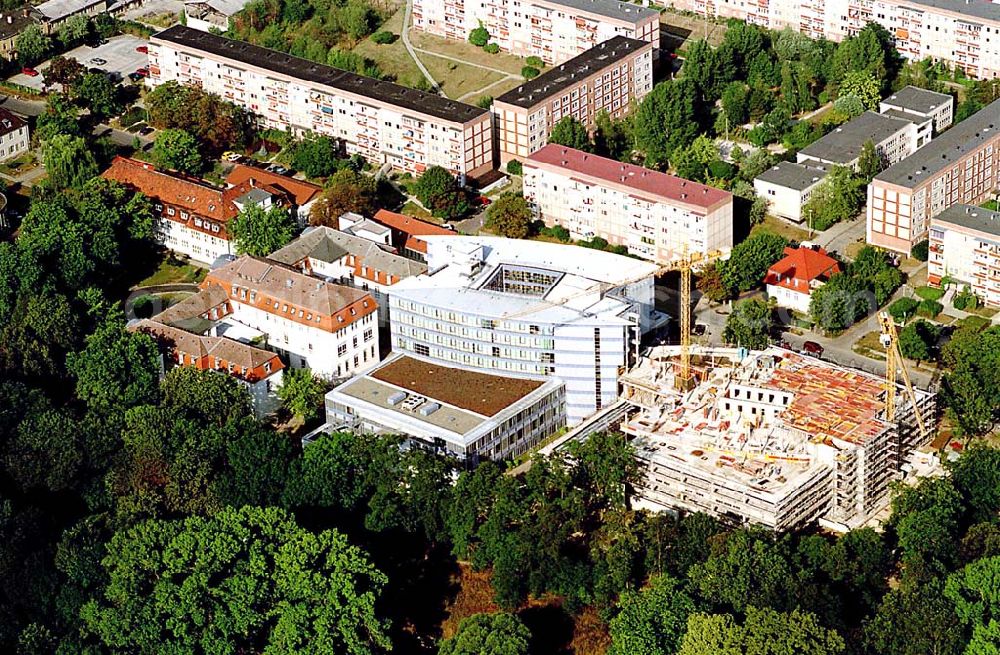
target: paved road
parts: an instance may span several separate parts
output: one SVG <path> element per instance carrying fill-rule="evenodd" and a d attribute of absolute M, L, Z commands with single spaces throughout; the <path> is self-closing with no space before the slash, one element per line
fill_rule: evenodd
<path fill-rule="evenodd" d="M 864 212 L 850 221 L 839 223 L 813 237 L 812 241 L 820 245 L 830 252 L 836 252 L 842 256 L 846 255 L 847 247 L 854 242 L 864 241 L 866 234 L 866 221 Z"/>

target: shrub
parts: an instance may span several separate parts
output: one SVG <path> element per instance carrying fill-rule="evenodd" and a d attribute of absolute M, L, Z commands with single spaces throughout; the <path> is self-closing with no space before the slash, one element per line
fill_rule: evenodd
<path fill-rule="evenodd" d="M 540 73 L 539 69 L 531 66 L 524 66 L 521 70 L 521 74 L 524 79 L 529 80 L 537 77 Z"/>
<path fill-rule="evenodd" d="M 922 262 L 926 262 L 928 258 L 929 245 L 928 240 L 924 240 L 914 246 L 910 254 L 916 259 Z"/>
<path fill-rule="evenodd" d="M 148 318 L 152 315 L 153 303 L 154 299 L 153 296 L 146 294 L 135 299 L 132 306 L 133 311 L 136 316 L 140 318 Z"/>
<path fill-rule="evenodd" d="M 529 66 L 539 69 L 544 68 L 545 64 L 542 58 L 535 56 L 530 56 L 526 58 L 525 63 Z"/>
<path fill-rule="evenodd" d="M 915 292 L 917 296 L 924 300 L 938 301 L 944 294 L 944 290 L 940 288 L 935 288 L 926 286 L 916 288 Z"/>
<path fill-rule="evenodd" d="M 565 243 L 570 241 L 571 237 L 570 233 L 567 228 L 560 225 L 554 225 L 556 226 L 542 228 L 539 232 L 542 235 L 558 239 L 560 241 Z"/>
<path fill-rule="evenodd" d="M 492 106 L 494 98 L 490 95 L 482 95 L 476 102 L 476 106 L 484 109 L 488 109 Z"/>
<path fill-rule="evenodd" d="M 490 54 L 496 54 L 500 52 L 500 46 L 495 43 L 490 43 L 483 47 L 484 51 Z"/>
<path fill-rule="evenodd" d="M 907 297 L 903 297 L 895 301 L 889 306 L 887 311 L 897 323 L 903 323 L 911 317 L 917 309 L 920 303 L 915 299 Z"/>
<path fill-rule="evenodd" d="M 392 31 L 383 30 L 375 33 L 371 36 L 371 40 L 377 44 L 381 45 L 394 43 L 397 37 Z"/>
<path fill-rule="evenodd" d="M 506 168 L 508 173 L 514 175 L 521 175 L 523 172 L 523 166 L 521 162 L 517 160 L 512 160 L 507 163 Z"/>
<path fill-rule="evenodd" d="M 490 35 L 487 29 L 481 25 L 471 30 L 468 38 L 469 42 L 478 47 L 485 48 L 489 42 Z"/>
<path fill-rule="evenodd" d="M 736 167 L 729 163 L 721 160 L 716 160 L 709 163 L 708 168 L 709 174 L 714 178 L 724 180 L 732 180 L 736 175 L 737 171 Z"/>
<path fill-rule="evenodd" d="M 919 303 L 917 310 L 917 314 L 923 317 L 929 318 L 933 318 L 942 312 L 944 308 L 943 305 L 935 300 L 925 299 Z"/>
<path fill-rule="evenodd" d="M 955 295 L 953 301 L 953 307 L 958 310 L 963 311 L 970 311 L 976 309 L 978 302 L 976 295 L 966 288 Z"/>

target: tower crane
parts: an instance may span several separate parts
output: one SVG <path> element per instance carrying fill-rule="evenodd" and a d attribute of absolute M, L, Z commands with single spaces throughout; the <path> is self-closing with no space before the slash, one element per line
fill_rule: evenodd
<path fill-rule="evenodd" d="M 881 330 L 880 341 L 886 351 L 885 398 L 885 416 L 887 421 L 891 423 L 895 422 L 896 405 L 895 396 L 897 373 L 897 368 L 901 373 L 903 382 L 917 422 L 921 437 L 926 437 L 927 431 L 917 404 L 916 397 L 898 345 L 898 335 L 895 324 L 888 312 L 880 312 L 878 316 Z"/>

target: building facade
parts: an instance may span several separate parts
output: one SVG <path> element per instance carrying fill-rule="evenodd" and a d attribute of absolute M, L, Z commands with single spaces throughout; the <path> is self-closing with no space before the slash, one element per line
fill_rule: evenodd
<path fill-rule="evenodd" d="M 29 127 L 27 121 L 5 109 L 0 108 L 0 161 L 13 158 L 29 151 L 30 147 L 30 140 Z"/>
<path fill-rule="evenodd" d="M 977 205 L 992 197 L 1000 184 L 1000 99 L 972 116 L 952 127 L 925 147 L 877 175 L 868 188 L 867 215 L 867 241 L 874 245 L 907 254 L 918 243 L 927 238 L 930 220 L 950 207 L 960 204 Z"/>
<path fill-rule="evenodd" d="M 326 395 L 327 423 L 334 425 L 349 424 L 356 433 L 407 435 L 420 446 L 451 457 L 470 468 L 483 460 L 504 461 L 524 454 L 566 425 L 564 385 L 560 380 L 535 376 L 505 376 L 440 365 L 429 360 L 408 355 L 394 355 L 374 370 L 349 380 Z"/>
<path fill-rule="evenodd" d="M 499 238 L 498 237 L 429 237 L 428 273 L 401 281 L 389 289 L 392 345 L 394 351 L 409 353 L 445 364 L 503 375 L 536 375 L 557 377 L 565 383 L 568 421 L 573 424 L 617 400 L 618 376 L 635 361 L 638 339 L 667 319 L 653 310 L 653 264 L 579 247 Z"/>
<path fill-rule="evenodd" d="M 378 167 L 385 164 L 416 175 L 437 164 L 457 175 L 461 182 L 492 170 L 494 163 L 491 115 L 489 111 L 414 89 L 350 73 L 287 54 L 178 25 L 152 36 L 149 47 L 149 75 L 146 82 L 153 88 L 168 81 L 194 85 L 241 106 L 258 116 L 262 126 L 301 133 L 308 131 L 339 140 L 348 154 L 358 153 Z"/>
<path fill-rule="evenodd" d="M 653 84 L 653 45 L 648 42 L 619 36 L 602 43 L 504 94 L 494 100 L 492 109 L 496 120 L 501 164 L 515 158 L 524 158 L 546 145 L 554 123 L 565 117 L 573 117 L 592 131 L 598 113 L 606 112 L 610 118 L 617 120 L 628 114 L 634 104 L 651 91 Z"/>
<path fill-rule="evenodd" d="M 837 41 L 856 34 L 869 22 L 875 22 L 887 29 L 895 38 L 895 44 L 902 56 L 915 61 L 930 58 L 961 68 L 968 76 L 980 79 L 996 78 L 1000 72 L 1000 5 L 988 0 L 949 1 L 945 0 L 830 0 L 823 2 L 801 2 L 797 0 L 762 0 L 755 2 L 740 0 L 659 0 L 659 4 L 679 10 L 720 18 L 734 18 L 775 30 L 790 28 L 816 39 L 822 38 Z"/>
<path fill-rule="evenodd" d="M 659 13 L 653 9 L 617 0 L 415 0 L 413 6 L 413 28 L 444 37 L 466 41 L 470 32 L 481 25 L 489 32 L 491 41 L 505 51 L 518 56 L 538 56 L 550 65 L 564 62 L 618 35 L 659 45 Z"/>
<path fill-rule="evenodd" d="M 229 375 L 247 389 L 256 416 L 263 417 L 277 410 L 280 405 L 276 392 L 282 383 L 284 365 L 277 354 L 254 346 L 224 337 L 195 334 L 175 327 L 153 320 L 142 320 L 130 325 L 129 329 L 147 334 L 155 340 L 161 349 L 162 364 L 165 371 L 174 366 L 188 366 L 201 370 L 210 370 Z"/>
<path fill-rule="evenodd" d="M 808 166 L 792 162 L 783 162 L 772 167 L 754 179 L 754 187 L 756 194 L 767 201 L 770 213 L 797 223 L 805 221 L 809 218 L 803 215 L 803 207 L 828 173 L 824 167 Z"/>
<path fill-rule="evenodd" d="M 316 375 L 331 379 L 344 378 L 379 362 L 377 304 L 370 294 L 356 289 L 327 282 L 267 260 L 245 256 L 223 267 L 212 270 L 202 283 L 202 288 L 219 287 L 227 299 L 213 320 L 226 318 L 265 335 L 267 347 L 285 356 L 294 368 L 310 368 Z"/>
<path fill-rule="evenodd" d="M 524 196 L 537 216 L 549 226 L 559 225 L 567 229 L 575 239 L 605 238 L 610 244 L 626 246 L 630 254 L 663 264 L 685 253 L 705 254 L 733 246 L 733 194 L 705 185 L 630 164 L 626 164 L 555 144 L 549 144 L 528 157 L 524 163 Z"/>
<path fill-rule="evenodd" d="M 939 287 L 946 276 L 954 284 L 967 287 L 986 305 L 992 307 L 1000 307 L 1000 213 L 969 205 L 955 205 L 931 219 L 929 233 L 928 284 Z"/>

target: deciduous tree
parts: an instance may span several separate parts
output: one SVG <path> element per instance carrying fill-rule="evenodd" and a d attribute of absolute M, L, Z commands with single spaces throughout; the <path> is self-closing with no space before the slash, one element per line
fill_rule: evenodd
<path fill-rule="evenodd" d="M 530 233 L 533 216 L 530 208 L 522 195 L 509 192 L 505 192 L 487 208 L 487 219 L 485 225 L 489 230 L 503 237 L 519 239 L 526 238 Z"/>
<path fill-rule="evenodd" d="M 591 152 L 593 149 L 587 129 L 580 121 L 571 116 L 566 116 L 557 121 L 553 126 L 552 131 L 548 139 L 548 143 L 553 143 L 588 152 Z"/>
<path fill-rule="evenodd" d="M 443 641 L 438 650 L 438 655 L 530 655 L 531 632 L 516 615 L 508 613 L 495 614 L 475 614 L 462 620 L 456 634 L 452 637 Z"/>
<path fill-rule="evenodd" d="M 288 206 L 273 204 L 266 208 L 256 202 L 245 206 L 227 226 L 228 234 L 234 242 L 237 253 L 264 257 L 288 244 L 296 235 L 298 228 Z"/>
<path fill-rule="evenodd" d="M 198 148 L 198 141 L 189 133 L 182 129 L 170 128 L 163 130 L 157 134 L 151 154 L 154 162 L 158 167 L 175 170 L 193 175 L 198 175 L 204 167 L 204 162 Z"/>
<path fill-rule="evenodd" d="M 309 369 L 286 369 L 283 374 L 282 384 L 278 389 L 277 394 L 284 408 L 294 416 L 305 422 L 310 421 L 318 417 L 321 411 L 325 389 L 322 381 L 315 377 Z"/>
<path fill-rule="evenodd" d="M 727 319 L 723 334 L 724 340 L 728 343 L 742 347 L 757 350 L 766 348 L 770 342 L 770 332 L 774 322 L 772 309 L 765 300 L 757 298 L 752 298 L 737 303 Z"/>

